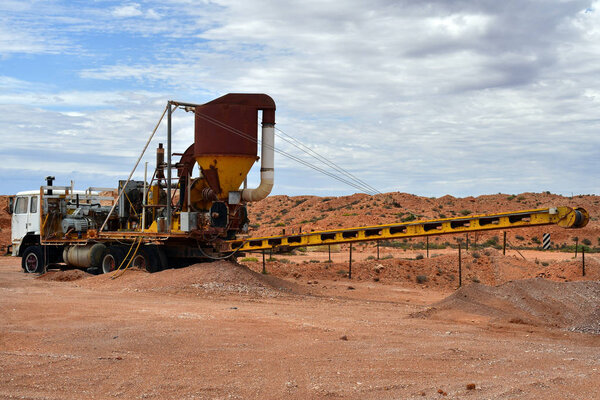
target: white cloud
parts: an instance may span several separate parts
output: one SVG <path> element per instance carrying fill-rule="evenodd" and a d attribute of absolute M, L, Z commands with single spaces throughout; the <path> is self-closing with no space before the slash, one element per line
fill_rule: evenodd
<path fill-rule="evenodd" d="M 143 15 L 140 4 L 134 3 L 124 5 L 113 8 L 112 15 L 118 18 L 128 18 Z"/>
<path fill-rule="evenodd" d="M 146 12 L 145 17 L 149 19 L 157 20 L 161 19 L 161 15 L 159 13 L 152 9 L 150 9 Z"/>
<path fill-rule="evenodd" d="M 61 39 L 49 37 L 41 35 L 33 30 L 23 29 L 18 26 L 12 26 L 4 21 L 0 20 L 0 57 L 16 53 L 35 54 L 47 53 L 54 54 L 58 53 L 67 47 L 66 41 Z"/>

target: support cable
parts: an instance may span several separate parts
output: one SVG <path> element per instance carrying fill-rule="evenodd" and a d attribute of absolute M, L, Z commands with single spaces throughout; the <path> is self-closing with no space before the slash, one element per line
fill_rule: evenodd
<path fill-rule="evenodd" d="M 363 186 L 358 183 L 352 182 L 322 168 L 316 166 L 298 157 L 269 145 L 266 145 L 266 147 L 295 161 L 306 166 L 331 177 L 341 182 L 372 195 L 377 194 L 370 189 Z M 239 136 L 255 143 L 259 143 L 259 141 L 247 135 L 247 134 L 204 114 L 198 113 L 200 117 L 210 122 Z"/>
<path fill-rule="evenodd" d="M 343 174 L 349 178 L 359 183 L 377 194 L 381 194 L 382 193 L 366 182 L 357 177 L 348 171 L 347 171 L 332 161 L 321 155 L 315 151 L 292 136 L 286 133 L 279 128 L 275 127 L 276 130 L 282 134 L 277 136 L 302 151 L 314 158 L 322 162 L 332 168 Z"/>
<path fill-rule="evenodd" d="M 145 152 L 156 132 L 170 104 L 164 109 L 164 110 L 152 133 L 148 139 L 141 153 L 136 162 L 125 183 L 121 189 L 111 208 L 99 231 L 100 234 L 106 225 L 108 221 L 125 190 L 127 185 L 131 179 Z"/>

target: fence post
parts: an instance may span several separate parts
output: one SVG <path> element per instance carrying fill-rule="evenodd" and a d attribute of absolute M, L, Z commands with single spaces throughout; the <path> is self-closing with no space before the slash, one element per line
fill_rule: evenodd
<path fill-rule="evenodd" d="M 503 255 L 505 255 L 506 251 L 507 235 L 506 231 L 504 231 L 503 236 Z"/>
<path fill-rule="evenodd" d="M 329 243 L 328 248 L 328 262 L 331 263 L 331 246 Z"/>
<path fill-rule="evenodd" d="M 265 256 L 265 251 L 263 248 L 262 255 L 262 274 L 266 274 Z"/>
<path fill-rule="evenodd" d="M 575 240 L 575 258 L 577 257 L 578 253 L 578 237 L 576 237 Z"/>
<path fill-rule="evenodd" d="M 429 257 L 429 236 L 426 236 L 426 253 L 428 259 Z"/>
<path fill-rule="evenodd" d="M 380 242 L 378 241 L 376 242 L 377 246 L 377 260 L 381 259 L 380 258 Z"/>
<path fill-rule="evenodd" d="M 349 279 L 353 278 L 352 277 L 352 243 L 350 243 L 349 258 L 349 271 L 348 276 L 349 274 Z"/>
<path fill-rule="evenodd" d="M 582 276 L 585 276 L 585 249 L 586 248 L 582 247 Z"/>
<path fill-rule="evenodd" d="M 461 250 L 461 245 L 459 241 L 458 248 L 458 257 L 459 275 L 459 287 L 463 286 L 462 285 L 462 275 Z"/>

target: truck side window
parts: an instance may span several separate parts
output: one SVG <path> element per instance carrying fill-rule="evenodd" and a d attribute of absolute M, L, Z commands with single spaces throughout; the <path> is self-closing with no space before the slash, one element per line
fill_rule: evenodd
<path fill-rule="evenodd" d="M 17 200 L 15 208 L 15 214 L 25 214 L 27 213 L 28 203 L 28 197 L 18 197 Z"/>
<path fill-rule="evenodd" d="M 30 213 L 35 214 L 33 213 L 37 213 L 38 203 L 38 196 L 34 196 L 30 198 L 32 199 L 31 200 Z"/>

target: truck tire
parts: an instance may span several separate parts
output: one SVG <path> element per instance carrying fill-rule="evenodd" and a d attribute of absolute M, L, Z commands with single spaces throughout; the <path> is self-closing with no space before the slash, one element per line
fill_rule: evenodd
<path fill-rule="evenodd" d="M 144 269 L 148 272 L 152 273 L 160 271 L 166 267 L 166 263 L 163 259 L 165 258 L 163 253 L 155 246 L 149 245 L 141 248 L 137 253 L 134 258 L 132 262 L 132 266 L 142 269 Z"/>
<path fill-rule="evenodd" d="M 42 246 L 30 246 L 25 249 L 22 258 L 22 268 L 25 273 L 42 273 L 45 267 L 46 263 Z"/>
<path fill-rule="evenodd" d="M 144 246 L 138 250 L 134 257 L 132 261 L 132 266 L 140 269 L 145 270 L 151 273 L 156 272 L 159 270 L 156 260 L 157 258 L 155 253 L 151 247 Z"/>
<path fill-rule="evenodd" d="M 124 249 L 120 246 L 113 245 L 109 247 L 104 256 L 102 260 L 101 267 L 103 273 L 109 273 L 119 268 L 119 266 L 124 267 L 123 261 L 125 258 L 126 253 Z"/>

